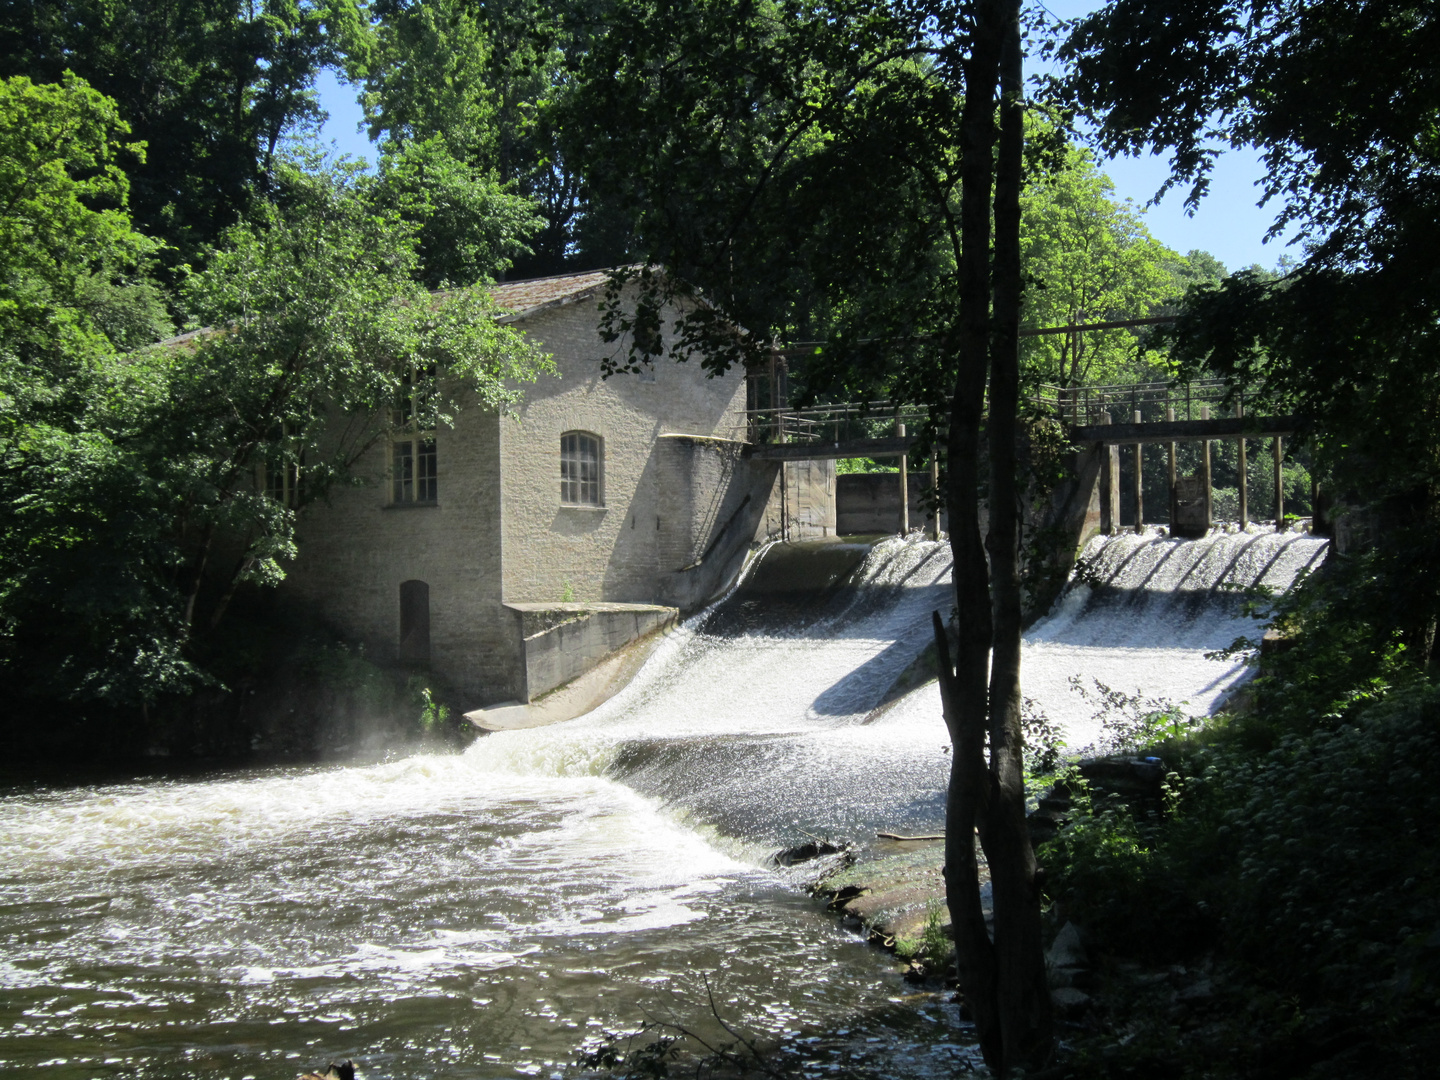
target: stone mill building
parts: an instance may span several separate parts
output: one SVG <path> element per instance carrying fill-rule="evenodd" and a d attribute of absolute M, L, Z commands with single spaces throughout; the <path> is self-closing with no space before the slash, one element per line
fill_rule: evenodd
<path fill-rule="evenodd" d="M 741 371 L 710 379 L 698 362 L 659 364 L 652 370 L 603 378 L 600 360 L 618 347 L 600 340 L 598 304 L 609 276 L 604 271 L 498 284 L 492 291 L 505 316 L 553 355 L 558 377 L 541 376 L 511 414 L 462 407 L 451 428 L 395 435 L 372 446 L 357 468 L 362 484 L 334 491 L 328 504 L 308 507 L 299 523 L 299 554 L 285 588 L 343 633 L 363 641 L 374 658 L 424 668 L 468 707 L 532 701 L 717 594 L 735 576 L 754 542 L 787 526 L 789 535 L 834 535 L 834 463 L 754 461 L 746 451 L 746 379 Z"/>

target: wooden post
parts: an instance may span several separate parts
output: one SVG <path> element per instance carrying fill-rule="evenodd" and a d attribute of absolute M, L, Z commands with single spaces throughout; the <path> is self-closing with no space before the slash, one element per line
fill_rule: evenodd
<path fill-rule="evenodd" d="M 1177 509 L 1176 496 L 1177 458 L 1177 446 L 1176 442 L 1169 442 L 1168 447 L 1168 479 L 1169 501 L 1169 520 L 1172 534 L 1176 523 Z M 1166 407 L 1166 422 L 1175 422 L 1175 411 L 1173 407 Z"/>
<path fill-rule="evenodd" d="M 1211 440 L 1203 440 L 1202 470 L 1205 506 L 1205 526 L 1207 531 L 1213 527 L 1213 496 L 1212 483 Z M 1210 411 L 1208 404 L 1201 404 L 1201 420 L 1208 420 Z"/>
<path fill-rule="evenodd" d="M 909 531 L 908 484 L 908 452 L 902 452 L 899 462 L 900 520 L 900 534 L 903 538 Z M 897 435 L 903 439 L 906 435 L 906 425 L 902 422 L 897 422 Z"/>
<path fill-rule="evenodd" d="M 1101 473 L 1101 531 L 1107 535 L 1114 535 L 1119 529 L 1119 507 L 1118 446 L 1111 444 L 1101 443 L 1101 451 L 1103 458 Z M 1101 411 L 1098 418 L 1101 425 L 1107 425 L 1112 422 L 1109 411 Z"/>
<path fill-rule="evenodd" d="M 1134 490 L 1136 509 L 1135 531 L 1137 535 L 1143 533 L 1143 520 L 1144 516 L 1143 503 L 1143 443 L 1137 442 L 1135 446 L 1135 463 Z M 1136 424 L 1141 423 L 1143 419 L 1141 410 L 1137 409 L 1133 411 L 1133 419 Z"/>
<path fill-rule="evenodd" d="M 939 514 L 942 503 L 939 491 L 939 470 L 938 459 L 939 445 L 933 443 L 930 454 L 930 477 L 933 523 L 931 535 L 932 540 L 939 542 L 941 531 L 939 521 Z"/>
<path fill-rule="evenodd" d="M 1248 487 L 1247 464 L 1247 450 L 1245 437 L 1241 436 L 1238 441 L 1238 469 L 1239 523 L 1241 531 L 1244 531 L 1248 523 Z M 1236 417 L 1243 417 L 1243 403 L 1236 401 Z"/>
<path fill-rule="evenodd" d="M 1284 522 L 1284 489 L 1282 468 L 1283 460 L 1283 438 L 1277 434 L 1273 441 L 1274 483 L 1275 525 L 1277 533 L 1285 531 Z"/>

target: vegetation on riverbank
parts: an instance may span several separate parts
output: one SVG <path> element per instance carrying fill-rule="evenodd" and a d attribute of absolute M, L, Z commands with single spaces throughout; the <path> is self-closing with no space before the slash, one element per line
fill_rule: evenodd
<path fill-rule="evenodd" d="M 1187 732 L 1135 743 L 1134 750 L 1163 759 L 1168 770 L 1157 802 L 1094 797 L 1075 776 L 1064 776 L 1072 803 L 1055 837 L 1040 847 L 1052 928 L 1077 925 L 1091 962 L 1066 1033 L 1065 1072 L 1078 1077 L 1250 1077 L 1419 1076 L 1427 1073 L 1440 1046 L 1440 815 L 1440 688 L 1400 662 L 1395 642 L 1334 604 L 1362 577 L 1366 560 L 1332 556 L 1333 570 L 1282 600 L 1276 621 L 1291 632 L 1287 649 L 1265 659 L 1248 709 Z"/>

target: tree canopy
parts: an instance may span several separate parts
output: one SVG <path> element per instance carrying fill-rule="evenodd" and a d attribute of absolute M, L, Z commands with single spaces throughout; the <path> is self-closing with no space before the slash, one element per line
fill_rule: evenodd
<path fill-rule="evenodd" d="M 1278 209 L 1277 228 L 1293 222 L 1304 242 L 1304 258 L 1281 279 L 1245 271 L 1196 296 L 1172 336 L 1181 359 L 1218 368 L 1267 393 L 1252 404 L 1309 417 L 1311 442 L 1339 498 L 1371 507 L 1378 519 L 1385 613 L 1376 612 L 1377 627 L 1401 626 L 1421 668 L 1432 663 L 1440 593 L 1440 471 L 1433 417 L 1440 409 L 1435 357 L 1440 339 L 1440 207 L 1440 71 L 1433 62 L 1440 26 L 1435 6 L 1398 0 L 1360 5 L 1334 0 L 1248 5 L 1212 0 L 1183 9 L 1147 0 L 1119 0 L 1079 23 L 1062 53 L 1075 64 L 1067 86 L 1074 101 L 1097 120 L 1100 143 L 1109 151 L 1167 150 L 1172 154 L 1173 182 L 1190 182 L 1192 199 L 1202 196 L 1217 144 L 1249 144 L 1261 149 L 1268 171 L 1263 193 Z"/>
<path fill-rule="evenodd" d="M 492 410 L 515 400 L 516 386 L 548 369 L 548 360 L 517 332 L 498 323 L 483 287 L 432 294 L 427 275 L 446 272 L 423 261 L 427 240 L 467 282 L 485 281 L 517 246 L 530 218 L 524 201 L 415 167 L 368 177 L 353 167 L 322 168 L 312 159 L 276 161 L 267 195 L 224 232 L 173 297 L 145 274 L 158 245 L 131 227 L 120 156 L 135 152 L 116 104 L 71 74 L 58 84 L 38 87 L 23 76 L 0 81 L 0 100 L 8 121 L 0 140 L 0 496 L 0 548 L 7 570 L 0 592 L 0 680 L 13 694 L 119 706 L 153 702 L 210 681 L 208 646 L 238 588 L 277 582 L 294 550 L 295 512 L 349 477 L 357 456 L 387 430 L 390 409 L 416 369 L 439 373 L 426 402 L 435 423 L 446 423 L 463 399 Z M 165 300 L 188 313 L 193 332 L 166 342 Z"/>
<path fill-rule="evenodd" d="M 139 230 L 174 247 L 173 263 L 186 260 L 217 239 L 267 187 L 287 135 L 316 120 L 320 112 L 311 86 L 315 75 L 363 42 L 367 29 L 365 6 L 358 0 L 170 0 L 141 4 L 120 0 L 76 0 L 70 3 L 8 3 L 0 14 L 0 78 L 23 74 L 38 83 L 58 83 L 68 70 L 114 101 L 117 112 L 148 151 L 122 163 L 130 180 L 130 204 Z"/>

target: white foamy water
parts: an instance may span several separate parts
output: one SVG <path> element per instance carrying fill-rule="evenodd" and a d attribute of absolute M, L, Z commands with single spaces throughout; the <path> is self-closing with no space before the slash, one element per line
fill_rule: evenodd
<path fill-rule="evenodd" d="M 1205 654 L 1228 648 L 1240 637 L 1257 638 L 1262 624 L 1241 611 L 1245 591 L 1259 587 L 1279 593 L 1289 589 L 1300 573 L 1317 569 L 1328 551 L 1328 540 L 1298 533 L 1277 534 L 1254 527 L 1250 533 L 1217 533 L 1198 541 L 1172 539 L 1152 530 L 1139 536 L 1129 533 L 1093 539 L 1082 555 L 1094 585 L 1073 584 L 1051 614 L 1035 623 L 1025 635 L 1022 658 L 1022 691 L 1063 730 L 1067 744 L 1075 750 L 1095 743 L 1102 735 L 1097 702 L 1075 691 L 1075 680 L 1096 700 L 1096 682 L 1127 695 L 1177 705 L 1190 716 L 1209 716 L 1251 672 L 1241 659 L 1209 659 Z M 933 683 L 910 694 L 895 709 L 899 721 L 917 726 L 940 710 L 939 690 Z"/>
<path fill-rule="evenodd" d="M 889 965 L 832 921 L 764 858 L 811 835 L 871 837 L 877 829 L 927 831 L 943 821 L 946 737 L 933 684 L 872 717 L 881 696 L 930 639 L 930 613 L 953 605 L 946 545 L 892 540 L 876 546 L 847 587 L 770 596 L 746 587 L 669 635 L 628 688 L 584 718 L 547 728 L 486 735 L 461 755 L 422 754 L 379 765 L 273 769 L 217 777 L 14 791 L 0 798 L 0 1073 L 51 1077 L 281 1075 L 348 1056 L 363 1062 L 367 1077 L 567 1075 L 582 1034 L 599 1026 L 623 1029 L 660 1008 L 697 1024 L 709 1013 L 697 972 L 715 977 L 726 1017 L 759 1033 L 840 1032 L 837 1053 L 851 1076 L 952 1075 L 964 1041 L 951 1005 L 920 1018 Z M 1323 543 L 1304 537 L 1217 537 L 1195 544 L 1125 536 L 1098 543 L 1087 552 L 1100 586 L 1075 592 L 1026 638 L 1025 689 L 1078 736 L 1087 718 L 1066 680 L 1073 673 L 1203 709 L 1242 673 L 1202 658 L 1249 628 L 1224 583 L 1283 586 L 1323 555 Z"/>

